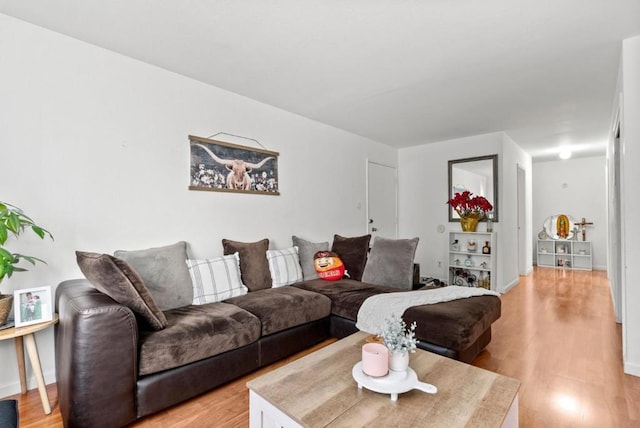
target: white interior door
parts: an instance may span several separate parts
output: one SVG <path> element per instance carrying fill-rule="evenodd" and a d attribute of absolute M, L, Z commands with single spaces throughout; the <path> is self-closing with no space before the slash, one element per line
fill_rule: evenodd
<path fill-rule="evenodd" d="M 367 207 L 368 231 L 373 237 L 378 236 L 389 238 L 397 238 L 398 232 L 397 209 L 397 168 L 390 166 L 368 161 L 367 170 Z"/>
<path fill-rule="evenodd" d="M 527 275 L 528 261 L 526 255 L 526 215 L 525 194 L 526 190 L 525 181 L 525 171 L 519 164 L 517 167 L 517 222 L 518 242 L 517 246 L 518 250 L 518 267 L 519 275 Z"/>

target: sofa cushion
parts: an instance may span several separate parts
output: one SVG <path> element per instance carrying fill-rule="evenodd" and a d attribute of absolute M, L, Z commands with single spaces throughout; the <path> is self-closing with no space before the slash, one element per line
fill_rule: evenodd
<path fill-rule="evenodd" d="M 394 287 L 411 290 L 413 282 L 413 262 L 419 238 L 407 239 L 390 239 L 377 236 L 374 239 L 362 277 L 362 281 L 367 283 Z"/>
<path fill-rule="evenodd" d="M 85 276 L 96 289 L 112 298 L 119 303 L 131 309 L 135 314 L 139 316 L 154 330 L 161 330 L 167 325 L 167 319 L 156 303 L 139 274 L 126 262 L 111 255 L 76 251 L 77 263 Z"/>
<path fill-rule="evenodd" d="M 314 243 L 293 235 L 292 238 L 293 245 L 298 247 L 298 253 L 303 275 L 303 279 L 306 280 L 317 279 L 318 275 L 314 265 L 314 255 L 320 251 L 329 251 L 329 243 L 327 242 Z"/>
<path fill-rule="evenodd" d="M 417 325 L 415 333 L 417 337 L 434 344 L 458 351 L 463 351 L 476 341 L 501 315 L 501 302 L 499 297 L 493 296 L 476 296 L 472 297 L 434 304 L 417 306 L 407 309 L 403 315 L 403 319 L 408 323 L 415 321 Z"/>
<path fill-rule="evenodd" d="M 262 322 L 262 335 L 264 336 L 327 317 L 331 314 L 331 300 L 323 295 L 288 286 L 252 292 L 246 295 L 229 299 L 224 302 L 233 304 L 255 315 Z"/>
<path fill-rule="evenodd" d="M 355 321 L 360 307 L 364 301 L 371 296 L 387 292 L 400 292 L 400 289 L 369 284 L 358 281 L 348 279 L 344 279 L 336 281 L 327 281 L 320 279 L 305 281 L 294 284 L 293 287 L 321 294 L 329 298 L 332 302 L 331 313 L 335 315 Z"/>
<path fill-rule="evenodd" d="M 186 263 L 187 258 L 186 243 L 181 241 L 175 244 L 142 250 L 127 251 L 119 250 L 114 252 L 115 256 L 128 262 L 142 277 L 158 305 L 163 311 L 180 307 L 191 305 L 193 298 L 193 291 L 191 279 Z"/>
<path fill-rule="evenodd" d="M 266 255 L 272 280 L 272 287 L 274 288 L 292 284 L 303 279 L 302 270 L 300 264 L 297 247 L 292 247 L 280 250 L 267 250 Z"/>
<path fill-rule="evenodd" d="M 193 289 L 193 304 L 197 305 L 222 301 L 228 298 L 241 295 L 246 294 L 248 289 L 241 281 L 238 252 L 233 254 L 212 259 L 198 260 L 187 260 L 187 264 L 192 281 Z"/>
<path fill-rule="evenodd" d="M 249 344 L 258 340 L 260 336 L 260 322 L 255 316 L 236 306 L 225 303 L 219 302 L 202 305 L 193 305 L 175 309 L 165 312 L 167 320 L 167 326 L 164 330 L 156 332 L 140 331 L 140 342 L 139 375 L 146 375 L 177 367 L 223 353 Z"/>
<path fill-rule="evenodd" d="M 363 273 L 366 263 L 371 235 L 367 235 L 356 237 L 344 237 L 335 234 L 331 250 L 339 255 L 344 264 L 350 279 L 360 281 Z"/>
<path fill-rule="evenodd" d="M 269 240 L 265 239 L 255 242 L 247 243 L 223 239 L 222 241 L 224 254 L 229 255 L 238 252 L 240 259 L 240 266 L 242 282 L 248 287 L 249 291 L 253 291 L 272 287 L 272 280 L 270 274 L 266 255 L 269 245 Z"/>

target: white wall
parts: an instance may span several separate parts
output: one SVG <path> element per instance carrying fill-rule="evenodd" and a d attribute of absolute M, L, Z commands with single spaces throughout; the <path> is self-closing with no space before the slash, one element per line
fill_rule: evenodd
<path fill-rule="evenodd" d="M 640 224 L 637 219 L 640 208 L 640 193 L 637 188 L 640 181 L 640 125 L 640 57 L 640 35 L 623 41 L 622 58 L 622 88 L 621 141 L 623 159 L 621 192 L 622 212 L 623 290 L 622 302 L 623 310 L 623 356 L 625 372 L 640 376 L 640 310 L 640 287 L 637 282 L 640 275 Z"/>
<path fill-rule="evenodd" d="M 420 263 L 421 275 L 447 279 L 447 268 L 448 234 L 438 232 L 438 225 L 444 225 L 447 230 L 459 230 L 460 226 L 457 222 L 448 223 L 448 197 L 448 160 L 494 154 L 499 155 L 499 222 L 494 224 L 494 229 L 498 234 L 497 278 L 498 290 L 504 291 L 518 282 L 517 241 L 516 165 L 520 164 L 530 177 L 531 165 L 530 156 L 523 151 L 504 133 L 492 133 L 402 149 L 398 154 L 399 172 L 399 201 L 400 235 L 407 237 L 418 236 L 420 240 L 416 254 L 416 262 Z M 485 230 L 485 224 L 481 223 L 478 230 Z"/>
<path fill-rule="evenodd" d="M 500 175 L 500 220 L 502 233 L 499 237 L 500 247 L 499 251 L 502 257 L 503 265 L 502 271 L 503 275 L 504 291 L 518 284 L 520 274 L 527 274 L 532 271 L 531 256 L 531 240 L 532 220 L 531 216 L 532 206 L 532 157 L 523 150 L 507 135 L 503 134 L 503 152 Z M 518 232 L 518 166 L 524 171 L 525 179 L 524 186 L 524 223 L 520 226 L 525 229 L 523 235 Z M 519 256 L 520 252 L 523 259 L 524 271 L 519 272 Z M 524 242 L 519 242 L 518 237 L 522 235 Z"/>
<path fill-rule="evenodd" d="M 542 229 L 544 220 L 551 215 L 564 213 L 579 219 L 585 218 L 589 222 L 593 222 L 594 226 L 587 226 L 586 231 L 587 240 L 592 241 L 593 253 L 592 261 L 594 269 L 606 270 L 607 264 L 607 233 L 606 166 L 606 156 L 583 158 L 534 163 L 533 170 L 533 258 L 535 263 L 536 254 L 535 250 L 537 235 Z"/>
<path fill-rule="evenodd" d="M 11 249 L 43 258 L 49 263 L 2 282 L 2 291 L 44 285 L 56 286 L 62 280 L 82 276 L 75 263 L 75 249 L 110 253 L 117 249 L 138 249 L 186 240 L 193 257 L 210 257 L 222 254 L 221 238 L 249 241 L 269 237 L 272 248 L 288 246 L 293 233 L 311 240 L 331 240 L 334 233 L 350 236 L 366 233 L 365 194 L 366 159 L 396 166 L 397 150 L 336 129 L 8 17 L 0 14 L 0 141 L 2 156 L 0 199 L 18 205 L 56 236 L 53 243 L 27 238 L 11 243 Z M 207 136 L 222 131 L 257 138 L 267 149 L 280 152 L 279 173 L 281 196 L 269 196 L 189 191 L 189 135 Z M 20 391 L 12 342 L 0 342 L 0 360 L 7 362 L 0 374 L 0 397 Z M 54 381 L 53 334 L 51 329 L 37 336 L 47 383 Z M 226 139 L 243 145 L 247 141 Z"/>

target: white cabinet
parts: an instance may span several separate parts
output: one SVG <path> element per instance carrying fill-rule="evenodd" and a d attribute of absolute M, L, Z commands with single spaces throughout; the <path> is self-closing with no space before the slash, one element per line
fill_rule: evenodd
<path fill-rule="evenodd" d="M 496 253 L 497 249 L 496 242 L 496 232 L 459 232 L 449 231 L 448 256 L 449 284 L 474 287 L 481 287 L 489 289 L 496 289 L 495 283 L 496 277 Z"/>
<path fill-rule="evenodd" d="M 550 267 L 566 269 L 592 270 L 592 243 L 588 241 L 556 240 L 537 240 L 537 265 L 540 267 Z"/>

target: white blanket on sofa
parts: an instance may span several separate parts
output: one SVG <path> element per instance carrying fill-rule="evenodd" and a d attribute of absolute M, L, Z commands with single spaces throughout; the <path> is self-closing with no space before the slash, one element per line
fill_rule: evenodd
<path fill-rule="evenodd" d="M 436 289 L 391 293 L 387 293 L 371 296 L 364 301 L 358 312 L 356 327 L 360 330 L 373 334 L 377 334 L 381 332 L 384 327 L 384 320 L 394 314 L 400 317 L 410 307 L 443 302 L 464 298 L 485 295 L 491 295 L 499 297 L 500 293 L 482 288 L 454 286 L 448 286 Z"/>

